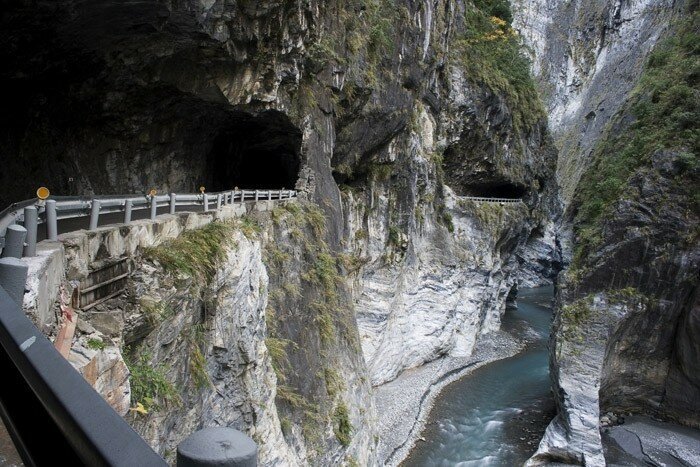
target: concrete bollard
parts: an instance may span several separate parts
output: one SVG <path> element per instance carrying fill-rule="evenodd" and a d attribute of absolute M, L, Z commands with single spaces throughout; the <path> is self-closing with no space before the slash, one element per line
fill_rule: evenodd
<path fill-rule="evenodd" d="M 151 196 L 150 205 L 150 218 L 151 220 L 155 220 L 157 213 L 157 200 L 155 196 Z"/>
<path fill-rule="evenodd" d="M 10 257 L 15 258 L 21 258 L 24 248 L 24 244 L 27 232 L 25 228 L 15 224 L 13 224 L 7 227 L 5 237 L 5 245 L 2 251 L 2 258 L 6 258 Z"/>
<path fill-rule="evenodd" d="M 125 201 L 124 214 L 124 223 L 127 224 L 131 222 L 132 210 L 133 206 L 133 202 L 130 198 Z"/>
<path fill-rule="evenodd" d="M 218 212 L 221 208 L 222 204 L 222 196 L 223 195 L 219 194 L 217 196 L 217 201 L 216 208 Z"/>
<path fill-rule="evenodd" d="M 9 257 L 0 259 L 0 284 L 14 301 L 22 308 L 25 287 L 28 273 L 28 265 L 18 258 Z"/>
<path fill-rule="evenodd" d="M 99 218 L 101 202 L 97 199 L 93 199 L 92 202 L 90 219 L 89 230 L 95 230 L 97 227 L 99 222 Z"/>
<path fill-rule="evenodd" d="M 46 222 L 47 236 L 48 240 L 53 241 L 57 241 L 58 232 L 57 223 L 56 200 L 47 200 L 45 204 L 45 212 Z"/>
<path fill-rule="evenodd" d="M 251 438 L 239 431 L 230 428 L 220 427 L 213 427 L 200 430 L 192 434 L 180 443 L 177 448 L 177 467 L 194 467 L 217 466 L 244 467 L 257 467 L 257 445 Z"/>
<path fill-rule="evenodd" d="M 203 195 L 204 211 L 204 212 L 208 212 L 209 210 L 209 203 L 208 194 L 204 193 Z"/>
<path fill-rule="evenodd" d="M 23 256 L 28 257 L 36 256 L 37 233 L 38 225 L 38 212 L 36 206 L 28 206 L 24 208 L 24 226 L 27 232 L 25 244 L 23 252 Z"/>
<path fill-rule="evenodd" d="M 176 210 L 176 195 L 175 193 L 171 193 L 170 196 L 170 214 L 175 214 Z"/>

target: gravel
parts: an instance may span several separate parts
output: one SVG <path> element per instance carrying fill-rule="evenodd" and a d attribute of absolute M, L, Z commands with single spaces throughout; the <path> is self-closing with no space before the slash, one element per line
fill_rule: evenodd
<path fill-rule="evenodd" d="M 395 380 L 377 387 L 375 392 L 377 411 L 379 415 L 379 435 L 378 460 L 380 465 L 394 466 L 399 464 L 408 454 L 420 436 L 434 402 L 442 389 L 448 384 L 470 373 L 475 369 L 488 363 L 515 355 L 524 349 L 529 339 L 521 340 L 515 338 L 505 331 L 496 331 L 480 337 L 471 356 L 458 358 L 446 356 L 416 368 L 406 370 Z"/>

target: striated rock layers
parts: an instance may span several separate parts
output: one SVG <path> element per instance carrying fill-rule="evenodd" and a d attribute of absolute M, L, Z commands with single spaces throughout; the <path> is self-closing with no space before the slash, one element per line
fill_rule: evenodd
<path fill-rule="evenodd" d="M 257 424 L 280 457 L 265 454 L 266 463 L 372 463 L 373 455 L 372 405 L 368 387 L 394 379 L 401 371 L 445 355 L 469 355 L 478 337 L 498 328 L 507 301 L 513 298 L 521 262 L 538 261 L 523 278 L 528 284 L 550 280 L 557 268 L 550 223 L 558 209 L 554 194 L 555 153 L 549 140 L 544 114 L 507 11 L 482 2 L 447 1 L 425 2 L 380 0 L 239 2 L 219 1 L 122 2 L 68 0 L 30 6 L 14 5 L 2 19 L 2 59 L 14 71 L 1 73 L 7 106 L 0 132 L 0 146 L 5 153 L 18 155 L 2 175 L 0 201 L 8 202 L 22 192 L 29 196 L 38 180 L 62 194 L 195 190 L 202 183 L 209 189 L 297 187 L 304 208 L 267 221 L 262 231 L 272 230 L 266 277 L 256 257 L 259 246 L 235 237 L 242 254 L 218 263 L 199 302 L 186 305 L 187 283 L 154 283 L 155 303 L 164 303 L 167 289 L 179 306 L 213 311 L 211 324 L 224 317 L 239 324 L 217 329 L 199 348 L 216 391 L 204 391 L 158 423 L 154 414 L 137 426 L 159 450 L 170 449 L 182 433 L 177 418 Z M 161 339 L 151 331 L 140 337 L 138 354 L 168 365 L 168 379 L 184 382 L 187 364 L 163 351 Z M 276 411 L 268 405 L 274 394 L 261 384 L 270 374 L 260 342 L 265 334 L 277 380 Z M 507 198 L 520 201 L 505 204 L 470 201 L 467 196 Z M 137 289 L 162 278 L 155 262 Z M 266 279 L 274 285 L 267 299 L 266 325 L 261 323 Z M 177 317 L 174 324 L 186 331 L 200 322 Z M 172 345 L 192 349 L 192 344 L 177 338 Z M 280 426 L 287 446 L 281 447 Z"/>
<path fill-rule="evenodd" d="M 560 194 L 564 204 L 569 205 L 583 172 L 591 165 L 593 151 L 611 117 L 621 109 L 638 80 L 647 56 L 663 32 L 667 30 L 671 19 L 681 11 L 683 2 L 678 0 L 579 0 L 568 2 L 552 0 L 513 0 L 514 27 L 519 30 L 530 48 L 533 61 L 533 71 L 547 109 L 549 125 L 558 150 L 557 177 L 561 188 Z"/>
<path fill-rule="evenodd" d="M 515 22 L 534 48 L 535 70 L 550 113 L 550 126 L 560 150 L 558 172 L 565 212 L 559 233 L 568 269 L 560 278 L 550 358 L 554 388 L 559 409 L 530 464 L 562 462 L 579 465 L 605 465 L 606 459 L 600 436 L 602 414 L 644 414 L 694 427 L 700 426 L 700 386 L 697 379 L 698 337 L 697 273 L 699 265 L 697 199 L 698 173 L 696 123 L 699 114 L 696 83 L 698 22 L 696 3 L 676 1 L 576 1 L 568 3 L 519 0 Z"/>

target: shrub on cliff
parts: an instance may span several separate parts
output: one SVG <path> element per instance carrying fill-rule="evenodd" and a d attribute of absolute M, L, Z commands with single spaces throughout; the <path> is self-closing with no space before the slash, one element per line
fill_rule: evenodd
<path fill-rule="evenodd" d="M 587 256 L 597 248 L 602 240 L 602 223 L 618 200 L 636 195 L 628 187 L 632 176 L 642 170 L 652 170 L 652 158 L 658 151 L 671 150 L 677 155 L 680 171 L 674 182 L 679 189 L 685 190 L 697 209 L 699 201 L 697 191 L 698 154 L 700 150 L 700 95 L 697 84 L 700 73 L 700 14 L 696 10 L 677 25 L 676 32 L 658 44 L 650 55 L 642 76 L 627 105 L 612 121 L 606 137 L 601 140 L 594 153 L 594 161 L 579 183 L 574 203 L 578 208 L 576 219 L 577 246 L 574 257 L 574 268 L 581 266 Z M 632 124 L 625 124 L 631 115 L 633 119 Z"/>

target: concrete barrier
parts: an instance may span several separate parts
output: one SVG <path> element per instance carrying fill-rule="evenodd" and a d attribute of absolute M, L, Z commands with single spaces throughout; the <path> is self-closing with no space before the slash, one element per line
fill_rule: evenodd
<path fill-rule="evenodd" d="M 257 467 L 257 445 L 251 438 L 239 431 L 230 428 L 220 427 L 212 427 L 200 430 L 192 434 L 178 445 L 177 452 L 177 467 L 202 467 L 217 466 L 240 467 Z"/>

